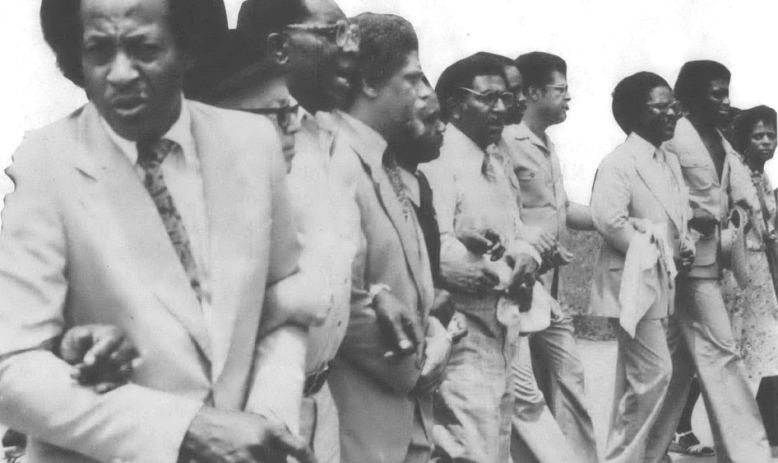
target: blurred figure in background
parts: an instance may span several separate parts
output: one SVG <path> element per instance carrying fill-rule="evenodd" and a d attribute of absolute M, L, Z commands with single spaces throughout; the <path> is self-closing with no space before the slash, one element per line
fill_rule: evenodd
<path fill-rule="evenodd" d="M 751 176 L 743 181 L 750 181 L 756 187 L 756 197 L 752 198 L 752 226 L 747 235 L 748 258 L 750 266 L 750 282 L 746 288 L 741 289 L 730 271 L 724 276 L 723 291 L 732 326 L 734 337 L 744 361 L 752 391 L 756 392 L 757 401 L 770 445 L 775 448 L 778 444 L 778 301 L 775 284 L 778 267 L 778 236 L 776 232 L 776 192 L 764 172 L 765 162 L 773 158 L 776 147 L 776 110 L 766 106 L 758 106 L 741 112 L 734 122 L 733 137 L 736 149 L 742 154 Z"/>

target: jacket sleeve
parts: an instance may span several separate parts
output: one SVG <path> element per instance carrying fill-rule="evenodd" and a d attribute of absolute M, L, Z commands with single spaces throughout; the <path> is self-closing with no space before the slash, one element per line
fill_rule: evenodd
<path fill-rule="evenodd" d="M 629 222 L 629 208 L 632 198 L 630 178 L 624 169 L 632 166 L 624 166 L 624 159 L 617 159 L 613 153 L 607 157 L 601 165 L 596 175 L 592 195 L 591 204 L 592 218 L 596 229 L 602 235 L 606 242 L 619 251 L 626 254 L 632 236 L 635 232 L 634 228 Z"/>
<path fill-rule="evenodd" d="M 7 172 L 17 187 L 6 199 L 0 236 L 0 354 L 0 420 L 12 428 L 38 439 L 100 461 L 176 462 L 182 440 L 194 416 L 203 404 L 197 401 L 135 385 L 127 385 L 100 396 L 90 388 L 81 386 L 70 378 L 70 366 L 47 349 L 67 329 L 64 312 L 68 288 L 66 228 L 62 219 L 61 194 L 57 193 L 57 172 L 64 167 L 51 152 L 56 140 L 27 140 L 15 155 L 15 163 Z"/>
<path fill-rule="evenodd" d="M 338 354 L 346 358 L 363 372 L 395 392 L 403 394 L 409 393 L 417 383 L 421 373 L 421 364 L 417 355 L 407 355 L 397 359 L 383 357 L 388 348 L 384 340 L 384 334 L 380 328 L 369 292 L 373 284 L 386 283 L 379 281 L 369 281 L 367 269 L 370 264 L 367 247 L 367 233 L 364 223 L 369 222 L 370 204 L 364 199 L 374 193 L 373 186 L 367 178 L 360 178 L 357 183 L 356 198 L 363 227 L 360 231 L 360 248 L 353 262 L 350 316 L 348 328 Z"/>

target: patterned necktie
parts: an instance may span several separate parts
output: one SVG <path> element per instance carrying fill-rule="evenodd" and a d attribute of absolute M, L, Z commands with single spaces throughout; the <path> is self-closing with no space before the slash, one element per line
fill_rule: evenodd
<path fill-rule="evenodd" d="M 196 264 L 193 255 L 189 238 L 181 216 L 176 207 L 173 199 L 166 185 L 161 166 L 166 156 L 178 145 L 173 141 L 166 139 L 153 139 L 137 142 L 138 156 L 138 164 L 145 170 L 144 184 L 155 204 L 179 259 L 189 279 L 191 286 L 200 302 L 202 302 L 202 289 L 198 276 Z"/>
<path fill-rule="evenodd" d="M 385 153 L 382 164 L 395 194 L 401 204 L 403 211 L 403 215 L 406 222 L 410 219 L 411 210 L 409 205 L 410 201 L 407 197 L 401 175 L 399 170 L 400 168 L 395 159 L 394 156 L 389 153 Z"/>

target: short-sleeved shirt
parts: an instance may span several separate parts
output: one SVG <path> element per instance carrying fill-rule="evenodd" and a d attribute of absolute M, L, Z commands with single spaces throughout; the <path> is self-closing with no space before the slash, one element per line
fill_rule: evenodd
<path fill-rule="evenodd" d="M 527 226 L 540 228 L 549 233 L 564 245 L 567 240 L 567 207 L 569 202 L 565 189 L 560 163 L 553 143 L 547 135 L 543 141 L 528 128 L 525 122 L 505 127 L 498 145 L 499 153 L 509 161 L 519 182 L 522 214 L 522 219 Z M 552 289 L 552 281 L 555 272 L 549 271 L 540 278 L 548 289 Z M 562 293 L 561 287 L 557 285 L 557 300 Z"/>
<path fill-rule="evenodd" d="M 553 143 L 547 136 L 545 142 L 536 135 L 523 123 L 505 127 L 498 147 L 500 151 L 512 164 L 521 189 L 522 219 L 527 226 L 540 227 L 562 242 L 566 236 L 566 210 L 569 202 L 565 189 L 559 160 Z"/>

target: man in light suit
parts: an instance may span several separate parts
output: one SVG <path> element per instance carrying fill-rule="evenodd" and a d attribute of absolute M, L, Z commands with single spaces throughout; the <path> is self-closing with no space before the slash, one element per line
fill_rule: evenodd
<path fill-rule="evenodd" d="M 711 424 L 718 460 L 736 463 L 769 461 L 769 449 L 758 408 L 749 387 L 742 359 L 737 350 L 721 292 L 720 231 L 726 225 L 731 197 L 730 177 L 735 169 L 747 169 L 716 126 L 722 118 L 728 117 L 730 72 L 724 65 L 712 61 L 691 61 L 682 66 L 675 87 L 675 94 L 689 114 L 678 121 L 673 138 L 666 148 L 678 156 L 693 213 L 690 223 L 691 233 L 697 238 L 695 262 L 689 274 L 678 279 L 676 310 L 669 327 L 668 342 L 673 360 L 673 373 L 660 419 L 652 431 L 647 449 L 646 461 L 659 462 L 664 458 L 684 407 L 695 365 Z M 740 178 L 749 178 L 747 173 Z"/>
<path fill-rule="evenodd" d="M 604 159 L 598 171 L 594 185 L 591 206 L 594 223 L 604 240 L 593 278 L 590 315 L 610 318 L 618 340 L 617 372 L 611 426 L 603 461 L 624 463 L 643 461 L 650 429 L 658 419 L 672 372 L 672 364 L 666 338 L 668 316 L 672 313 L 674 283 L 657 277 L 660 295 L 638 322 L 633 336 L 620 325 L 619 318 L 624 310 L 634 310 L 634 307 L 621 307 L 620 296 L 626 256 L 633 238 L 639 233 L 646 233 L 648 228 L 660 227 L 680 268 L 689 269 L 693 259 L 693 243 L 688 234 L 687 223 L 691 215 L 686 190 L 677 157 L 663 148 L 663 143 L 672 138 L 677 120 L 675 99 L 667 82 L 655 73 L 640 72 L 622 80 L 613 92 L 613 114 L 618 124 L 629 137 Z M 645 221 L 653 226 L 634 225 L 635 220 Z"/>
<path fill-rule="evenodd" d="M 215 17 L 207 2 L 172 0 L 75 1 L 43 0 L 41 14 L 45 39 L 53 47 L 65 76 L 84 87 L 91 102 L 64 119 L 29 135 L 15 155 L 15 163 L 8 171 L 17 188 L 6 200 L 0 244 L 0 287 L 5 298 L 0 310 L 0 420 L 29 435 L 28 457 L 32 462 L 81 462 L 104 461 L 165 462 L 194 460 L 220 462 L 285 461 L 288 454 L 312 462 L 310 450 L 283 427 L 243 411 L 266 287 L 283 281 L 296 271 L 298 252 L 278 138 L 271 124 L 248 115 L 220 110 L 182 99 L 183 74 L 213 38 L 201 35 Z M 70 380 L 68 365 L 51 351 L 60 336 L 72 325 L 104 323 L 123 329 L 144 358 L 129 384 L 103 395 Z"/>
<path fill-rule="evenodd" d="M 287 323 L 263 339 L 259 345 L 258 366 L 248 406 L 277 417 L 309 442 L 320 462 L 340 463 L 339 427 L 337 412 L 327 381 L 330 362 L 335 356 L 346 331 L 350 312 L 351 265 L 358 243 L 360 224 L 353 193 L 338 182 L 331 168 L 335 132 L 319 124 L 326 113 L 342 105 L 349 82 L 337 77 L 354 69 L 358 38 L 335 2 L 328 0 L 246 0 L 241 6 L 236 29 L 231 32 L 230 43 L 220 67 L 221 82 L 207 93 L 217 106 L 264 114 L 278 121 L 289 171 L 288 182 L 302 249 L 299 274 L 282 293 L 288 298 L 315 302 L 324 319 L 324 324 L 305 330 L 296 324 Z M 292 91 L 305 103 L 298 104 Z M 274 329 L 263 321 L 262 329 Z M 317 72 L 310 72 L 313 64 L 318 65 Z"/>
<path fill-rule="evenodd" d="M 431 454 L 432 402 L 424 375 L 427 346 L 436 344 L 424 334 L 445 336 L 445 330 L 429 313 L 435 297 L 431 267 L 421 224 L 403 184 L 399 166 L 388 156 L 387 149 L 392 142 L 421 135 L 408 130 L 421 102 L 429 97 L 431 90 L 424 82 L 418 55 L 418 40 L 411 24 L 397 16 L 366 13 L 353 19 L 360 32 L 360 48 L 357 61 L 358 80 L 353 87 L 345 112 L 333 115 L 332 125 L 338 130 L 332 168 L 350 188 L 355 188 L 361 224 L 360 247 L 353 263 L 351 313 L 346 335 L 337 356 L 332 363 L 329 384 L 338 409 L 341 429 L 341 454 L 343 463 L 378 463 L 427 462 Z M 380 329 L 382 312 L 375 309 L 379 306 L 391 306 L 393 313 L 401 314 L 423 329 L 413 331 L 407 342 L 417 344 L 409 353 L 397 352 L 398 332 Z"/>

